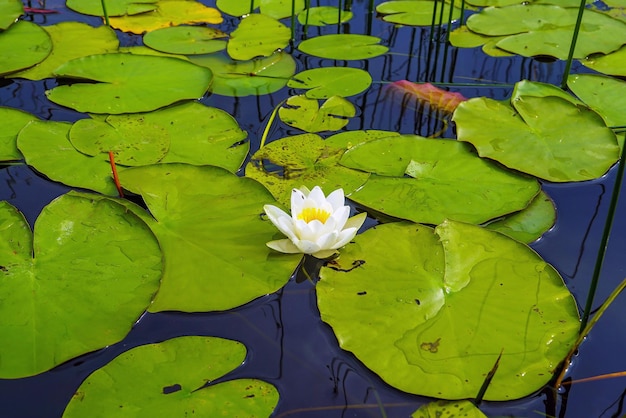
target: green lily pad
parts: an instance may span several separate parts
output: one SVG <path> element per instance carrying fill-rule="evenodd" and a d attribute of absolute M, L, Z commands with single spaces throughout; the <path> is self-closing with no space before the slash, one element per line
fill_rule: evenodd
<path fill-rule="evenodd" d="M 152 11 L 133 15 L 127 15 L 116 17 L 111 17 L 109 20 L 111 27 L 127 32 L 136 34 L 140 34 L 162 28 L 186 24 L 201 24 L 205 23 L 216 24 L 222 23 L 223 19 L 221 15 L 217 9 L 206 6 L 195 0 L 156 0 L 156 9 Z"/>
<path fill-rule="evenodd" d="M 305 5 L 305 0 L 260 0 L 260 10 L 262 14 L 269 16 L 275 19 L 280 19 L 296 15 L 304 9 Z"/>
<path fill-rule="evenodd" d="M 326 145 L 344 149 L 345 150 L 349 149 L 359 144 L 381 138 L 396 136 L 400 135 L 399 133 L 394 131 L 374 130 L 359 130 L 355 131 L 348 131 L 335 134 L 325 139 Z"/>
<path fill-rule="evenodd" d="M 590 107 L 601 115 L 608 126 L 614 127 L 621 126 L 626 126 L 626 81 L 621 80 L 614 78 L 596 75 L 586 74 L 571 75 L 568 79 L 568 87 L 582 100 Z"/>
<path fill-rule="evenodd" d="M 322 26 L 331 25 L 335 24 L 348 22 L 353 16 L 352 12 L 345 10 L 341 10 L 336 7 L 330 6 L 321 6 L 317 7 L 313 7 L 301 11 L 298 15 L 298 20 L 301 25 Z"/>
<path fill-rule="evenodd" d="M 52 43 L 50 37 L 46 31 L 36 24 L 22 20 L 10 26 L 7 30 L 0 32 L 0 56 L 2 56 L 0 63 L 0 76 L 30 67 L 44 60 L 50 53 L 52 49 Z"/>
<path fill-rule="evenodd" d="M 404 135 L 378 139 L 352 147 L 342 157 L 340 163 L 347 167 L 372 173 L 367 182 L 359 189 L 347 196 L 356 202 L 388 215 L 421 223 L 437 224 L 446 219 L 451 219 L 478 224 L 525 208 L 539 191 L 538 181 L 501 168 L 492 162 L 477 157 L 469 145 L 456 141 L 428 139 L 417 136 Z"/>
<path fill-rule="evenodd" d="M 513 53 L 528 57 L 535 56 L 553 56 L 560 59 L 567 59 L 572 36 L 578 12 L 577 8 L 565 8 L 553 5 L 521 4 L 499 8 L 487 8 L 467 18 L 467 26 L 473 31 L 484 35 L 497 36 L 509 35 L 495 44 L 500 48 Z M 585 10 L 574 54 L 574 58 L 582 58 L 594 53 L 608 53 L 616 50 L 626 43 L 626 24 L 601 13 L 590 10 Z M 610 37 L 606 37 L 606 33 L 611 33 Z"/>
<path fill-rule="evenodd" d="M 241 97 L 252 95 L 270 94 L 283 88 L 294 73 L 296 68 L 296 63 L 290 54 L 279 51 L 268 57 L 258 58 L 248 61 L 235 61 L 225 56 L 216 54 L 204 56 L 190 56 L 191 61 L 196 64 L 207 67 L 213 72 L 214 78 L 210 89 L 213 93 L 226 96 Z"/>
<path fill-rule="evenodd" d="M 142 196 L 154 218 L 147 221 L 160 243 L 165 259 L 165 269 L 159 291 L 149 310 L 153 312 L 172 310 L 190 312 L 227 310 L 239 306 L 259 297 L 276 291 L 285 284 L 301 259 L 301 255 L 274 254 L 265 244 L 275 236 L 277 231 L 270 221 L 262 218 L 263 205 L 274 201 L 269 192 L 254 180 L 239 177 L 221 168 L 208 166 L 199 167 L 182 164 L 161 164 L 157 165 L 129 168 L 119 173 L 123 187 Z"/>
<path fill-rule="evenodd" d="M 252 13 L 258 8 L 260 4 L 260 0 L 253 0 L 252 11 L 250 8 L 251 0 L 217 0 L 216 3 L 217 8 L 224 13 L 234 16 L 240 17 L 241 16 Z"/>
<path fill-rule="evenodd" d="M 1 283 L 3 302 L 0 306 L 0 356 L 10 360 L 0 363 L 0 377 L 5 378 L 18 378 L 38 374 L 79 355 L 116 343 L 124 337 L 149 304 L 158 287 L 162 269 L 161 253 L 155 237 L 139 218 L 114 201 L 108 200 L 95 200 L 75 194 L 68 194 L 56 199 L 44 209 L 37 220 L 32 235 L 23 216 L 7 202 L 0 202 L 0 222 L 3 238 L 0 247 Z"/>
<path fill-rule="evenodd" d="M 323 140 L 316 134 L 303 134 L 274 141 L 260 149 L 253 155 L 245 170 L 245 175 L 264 185 L 280 203 L 289 208 L 292 189 L 305 186 L 311 189 L 316 185 L 320 186 L 326 195 L 339 188 L 343 188 L 346 195 L 361 186 L 368 178 L 370 174 L 342 167 L 338 163 L 345 149 L 343 146 L 336 146 Z"/>
<path fill-rule="evenodd" d="M 404 25 L 419 26 L 430 26 L 433 22 L 433 10 L 437 7 L 434 13 L 435 17 L 435 22 L 439 22 L 440 16 L 444 17 L 443 23 L 447 23 L 450 16 L 453 21 L 461 18 L 461 10 L 455 6 L 451 12 L 449 3 L 444 3 L 443 12 L 439 2 L 433 5 L 433 0 L 406 0 L 404 1 L 390 1 L 384 2 L 376 6 L 376 12 L 383 15 L 382 19 L 387 22 Z"/>
<path fill-rule="evenodd" d="M 323 58 L 342 60 L 356 60 L 372 58 L 385 54 L 388 50 L 388 47 L 379 44 L 381 39 L 373 36 L 353 34 L 336 34 L 332 35 L 324 35 L 311 38 L 301 42 L 298 47 L 299 50 L 307 54 Z"/>
<path fill-rule="evenodd" d="M 506 36 L 488 36 L 475 33 L 468 29 L 466 25 L 462 26 L 457 28 L 450 32 L 450 37 L 449 39 L 451 44 L 457 47 L 464 48 L 471 48 L 481 46 L 484 53 L 491 56 L 498 57 L 511 56 L 514 55 L 496 46 L 499 41 Z"/>
<path fill-rule="evenodd" d="M 466 3 L 477 7 L 501 7 L 520 4 L 519 0 L 467 0 Z M 550 4 L 557 5 L 561 7 L 578 7 L 580 4 L 580 0 L 529 0 L 525 3 L 532 4 Z M 586 4 L 592 4 L 595 0 L 586 0 Z"/>
<path fill-rule="evenodd" d="M 0 30 L 5 30 L 15 23 L 20 16 L 24 13 L 23 4 L 21 0 L 0 0 Z"/>
<path fill-rule="evenodd" d="M 606 125 L 600 116 L 590 109 L 555 95 L 548 89 L 545 97 L 516 94 L 515 90 L 510 104 L 486 98 L 475 98 L 459 104 L 452 119 L 456 123 L 458 139 L 472 143 L 476 148 L 480 156 L 496 160 L 508 167 L 551 181 L 559 182 L 578 181 L 593 179 L 602 176 L 619 158 L 619 147 L 615 135 Z"/>
<path fill-rule="evenodd" d="M 46 92 L 47 98 L 58 104 L 84 112 L 114 114 L 140 112 L 157 109 L 180 100 L 200 98 L 207 90 L 212 78 L 211 70 L 174 58 L 118 53 L 87 56 L 70 61 L 55 70 L 56 76 L 74 78 L 80 80 L 93 80 L 97 83 L 80 83 L 58 86 Z"/>
<path fill-rule="evenodd" d="M 356 112 L 354 105 L 345 99 L 339 96 L 333 96 L 327 99 L 320 108 L 318 100 L 308 98 L 304 95 L 290 97 L 284 106 L 279 109 L 278 113 L 281 120 L 286 124 L 310 133 L 326 131 L 336 131 L 341 129 L 349 123 L 348 118 L 355 116 Z"/>
<path fill-rule="evenodd" d="M 26 70 L 11 74 L 12 77 L 18 77 L 35 80 L 54 77 L 53 71 L 61 65 L 73 59 L 85 56 L 117 51 L 119 44 L 117 36 L 113 30 L 106 26 L 102 26 L 95 28 L 87 24 L 76 22 L 62 22 L 57 24 L 43 27 L 48 33 L 52 41 L 52 51 L 42 62 L 35 66 Z"/>
<path fill-rule="evenodd" d="M 118 48 L 118 52 L 123 53 L 128 53 L 138 55 L 145 55 L 166 57 L 170 57 L 179 59 L 187 61 L 190 61 L 188 57 L 183 55 L 165 53 L 158 51 L 143 45 L 136 46 L 129 46 L 125 47 L 123 46 Z"/>
<path fill-rule="evenodd" d="M 52 180 L 60 182 L 70 186 L 85 188 L 113 196 L 118 194 L 112 176 L 110 165 L 100 157 L 91 157 L 77 151 L 71 144 L 68 139 L 69 132 L 72 125 L 64 122 L 42 121 L 32 121 L 18 133 L 17 143 L 18 149 L 24 156 L 26 163 Z"/>
<path fill-rule="evenodd" d="M 340 257 L 321 269 L 317 290 L 317 298 L 322 320 L 331 326 L 342 348 L 353 353 L 357 358 L 389 384 L 405 392 L 446 399 L 470 398 L 476 396 L 488 372 L 502 351 L 499 367 L 485 394 L 485 400 L 507 400 L 519 398 L 534 392 L 546 384 L 577 338 L 579 325 L 576 303 L 558 273 L 527 246 L 503 235 L 480 227 L 447 220 L 433 231 L 425 226 L 393 223 L 378 226 L 359 235 L 343 249 Z"/>
<path fill-rule="evenodd" d="M 237 367 L 244 361 L 246 348 L 238 342 L 214 337 L 186 336 L 167 340 L 163 342 L 136 347 L 118 356 L 102 368 L 91 374 L 79 387 L 63 414 L 64 418 L 92 416 L 117 416 L 129 414 L 136 416 L 160 416 L 179 417 L 195 415 L 210 416 L 270 416 L 278 401 L 279 395 L 275 387 L 264 381 L 253 379 L 237 379 L 215 384 L 206 385 Z"/>
<path fill-rule="evenodd" d="M 347 97 L 358 94 L 366 90 L 372 84 L 372 78 L 368 72 L 357 68 L 345 67 L 323 67 L 302 71 L 291 78 L 287 84 L 289 87 L 307 90 L 305 96 L 310 99 L 326 99 L 332 96 L 336 96 Z"/>
<path fill-rule="evenodd" d="M 22 128 L 32 121 L 38 120 L 37 117 L 29 113 L 16 109 L 5 107 L 0 107 L 0 120 L 2 120 L 3 127 L 0 133 L 0 161 L 10 161 L 23 159 L 23 157 L 17 147 L 16 143 L 18 134 Z"/>
<path fill-rule="evenodd" d="M 227 34 L 219 30 L 212 28 L 200 26 L 173 26 L 159 29 L 146 33 L 143 38 L 144 44 L 158 51 L 175 54 L 184 54 L 188 55 L 199 54 L 207 54 L 220 51 L 226 48 L 226 41 L 215 39 L 228 37 Z"/>
<path fill-rule="evenodd" d="M 541 191 L 531 202 L 525 209 L 489 223 L 484 227 L 502 233 L 521 242 L 530 243 L 538 239 L 553 226 L 556 219 L 556 211 L 552 201 L 548 195 Z"/>
<path fill-rule="evenodd" d="M 488 418 L 485 414 L 480 411 L 472 401 L 466 400 L 455 401 L 440 400 L 431 402 L 422 406 L 410 416 L 413 418 L 428 418 L 451 417 L 457 416 L 467 418 Z"/>
<path fill-rule="evenodd" d="M 227 51 L 230 57 L 237 60 L 249 60 L 256 57 L 263 56 L 270 56 L 276 51 L 287 46 L 291 33 L 287 27 L 274 18 L 260 14 L 250 14 L 241 20 L 238 27 L 231 34 L 227 47 Z"/>
<path fill-rule="evenodd" d="M 109 162 L 109 151 L 113 152 L 115 163 L 128 166 L 147 165 L 159 162 L 168 152 L 170 141 L 168 131 L 164 128 L 155 124 L 146 123 L 143 118 L 134 116 L 127 117 L 122 116 L 117 118 L 109 117 L 105 120 L 89 119 L 81 119 L 74 123 L 69 131 L 68 138 L 76 150 L 90 156 L 100 156 Z"/>
<path fill-rule="evenodd" d="M 115 16 L 134 15 L 152 11 L 157 8 L 156 4 L 157 0 L 105 0 L 106 14 L 109 16 Z M 67 0 L 66 3 L 67 7 L 77 12 L 88 15 L 99 16 L 104 16 L 105 14 L 102 8 L 102 0 Z"/>
<path fill-rule="evenodd" d="M 605 55 L 599 54 L 594 54 L 580 61 L 583 65 L 601 73 L 626 77 L 626 46 L 625 46 L 611 53 Z"/>

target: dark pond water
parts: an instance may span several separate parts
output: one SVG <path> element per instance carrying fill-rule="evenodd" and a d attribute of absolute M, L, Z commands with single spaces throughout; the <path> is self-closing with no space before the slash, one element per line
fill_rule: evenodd
<path fill-rule="evenodd" d="M 126 338 L 118 344 L 69 362 L 33 378 L 0 381 L 0 417 L 60 417 L 67 403 L 83 379 L 121 353 L 135 346 L 185 335 L 206 335 L 230 338 L 243 342 L 249 351 L 246 361 L 231 377 L 259 377 L 275 385 L 280 392 L 281 398 L 274 417 L 407 417 L 428 399 L 403 393 L 388 386 L 350 354 L 340 349 L 330 328 L 319 319 L 313 286 L 307 282 L 297 284 L 293 278 L 282 290 L 229 312 L 198 314 L 166 313 L 144 315 Z M 307 57 L 293 50 L 299 70 L 330 65 L 349 65 L 369 70 L 375 82 L 368 92 L 350 99 L 361 110 L 346 129 L 382 129 L 427 136 L 443 127 L 435 117 L 418 113 L 412 106 L 404 108 L 382 88 L 386 82 L 404 79 L 423 81 L 434 75 L 440 80 L 458 83 L 493 82 L 511 84 L 523 79 L 559 84 L 564 65 L 521 58 L 489 58 L 477 50 L 447 50 L 446 69 L 427 64 L 428 30 L 395 27 L 366 14 L 367 1 L 354 1 L 355 18 L 340 29 L 345 32 L 373 34 L 384 39 L 393 53 L 367 61 L 337 62 Z M 613 187 L 616 167 L 596 181 L 561 185 L 544 183 L 543 187 L 556 203 L 558 218 L 555 227 L 532 246 L 561 273 L 580 305 L 584 305 Z M 615 417 L 623 415 L 626 392 L 626 377 L 574 384 L 554 398 L 548 389 L 522 400 L 504 403 L 484 402 L 480 408 L 490 416 L 543 417 Z M 571 380 L 626 370 L 626 314 L 626 296 L 620 296 L 581 348 L 568 375 Z M 23 211 L 32 225 L 42 207 L 69 189 L 47 180 L 23 165 L 0 168 L 0 199 L 8 201 Z M 21 80 L 0 80 L 0 105 L 26 110 L 44 119 L 63 121 L 73 121 L 86 116 L 50 103 L 43 92 L 55 86 L 57 81 L 51 79 L 40 82 Z M 291 94 L 286 88 L 270 96 L 235 98 L 212 95 L 203 98 L 201 102 L 230 112 L 247 132 L 255 150 L 269 114 L 276 105 Z M 626 202 L 620 202 L 596 299 L 596 307 L 626 275 L 626 216 Z M 97 26 L 101 21 L 68 11 L 61 0 L 46 2 L 45 6 L 60 13 L 52 15 L 37 15 L 28 18 L 45 25 L 67 20 L 78 20 Z M 510 95 L 511 87 L 455 87 L 466 97 L 482 96 L 503 99 Z M 269 140 L 299 133 L 285 126 L 275 126 Z M 142 41 L 139 37 L 120 34 L 123 44 L 137 44 Z M 237 21 L 233 19 L 224 25 L 233 27 Z M 585 70 L 575 64 L 573 72 Z M 323 33 L 314 28 L 310 34 Z M 324 29 L 334 33 L 336 28 Z"/>

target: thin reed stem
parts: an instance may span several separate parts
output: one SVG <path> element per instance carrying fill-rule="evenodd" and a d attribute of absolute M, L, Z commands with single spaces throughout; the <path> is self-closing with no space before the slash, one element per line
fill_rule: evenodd
<path fill-rule="evenodd" d="M 574 53 L 581 24 L 586 2 L 586 0 L 581 0 L 578 13 L 577 20 L 575 26 L 574 31 L 571 42 L 565 69 L 563 75 L 561 83 L 561 88 L 565 89 L 567 85 L 567 81 L 571 68 L 573 60 Z"/>
<path fill-rule="evenodd" d="M 101 0 L 101 5 L 103 12 L 105 20 L 106 25 L 110 27 L 110 23 L 108 13 L 106 7 L 105 0 Z"/>

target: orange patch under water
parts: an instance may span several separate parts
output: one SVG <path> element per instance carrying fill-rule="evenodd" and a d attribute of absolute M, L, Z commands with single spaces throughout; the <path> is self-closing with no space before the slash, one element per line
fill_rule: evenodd
<path fill-rule="evenodd" d="M 307 223 L 312 222 L 310 221 L 317 220 L 321 222 L 321 223 L 325 223 L 328 218 L 330 217 L 330 213 L 324 210 L 317 208 L 313 208 L 309 207 L 302 210 L 302 212 L 297 215 L 298 219 L 303 220 Z"/>

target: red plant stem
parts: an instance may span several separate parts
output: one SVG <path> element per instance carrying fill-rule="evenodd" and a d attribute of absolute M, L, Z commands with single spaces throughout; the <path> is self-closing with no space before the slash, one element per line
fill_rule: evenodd
<path fill-rule="evenodd" d="M 120 198 L 123 198 L 124 196 L 121 185 L 119 181 L 119 179 L 114 159 L 114 155 L 112 151 L 109 151 L 109 159 L 115 184 L 116 188 L 117 188 L 119 195 Z"/>
<path fill-rule="evenodd" d="M 58 13 L 58 11 L 49 9 L 34 8 L 28 7 L 24 7 L 24 12 L 28 13 L 45 14 L 51 14 Z"/>

